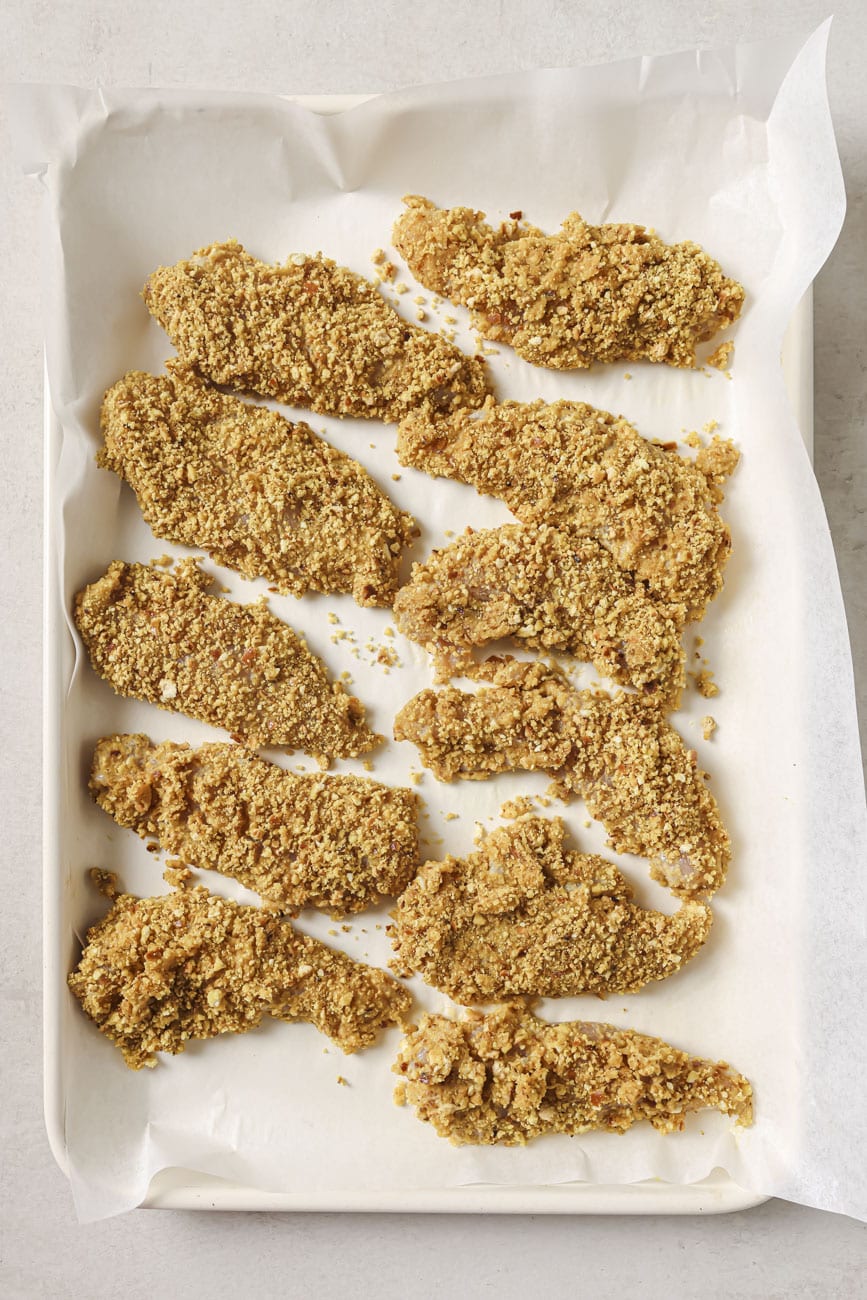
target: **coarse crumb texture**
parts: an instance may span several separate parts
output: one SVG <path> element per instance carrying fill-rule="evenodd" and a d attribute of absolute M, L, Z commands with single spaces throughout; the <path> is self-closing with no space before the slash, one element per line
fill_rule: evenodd
<path fill-rule="evenodd" d="M 146 521 L 158 537 L 207 550 L 217 562 L 235 569 L 248 578 L 264 577 L 282 593 L 300 596 L 309 590 L 327 593 L 350 593 L 360 605 L 390 605 L 397 588 L 397 570 L 402 550 L 416 531 L 412 517 L 396 509 L 360 464 L 317 437 L 305 423 L 293 424 L 267 408 L 244 403 L 205 384 L 193 371 L 169 362 L 167 377 L 131 371 L 106 393 L 100 419 L 105 442 L 97 461 L 130 483 Z"/>
<path fill-rule="evenodd" d="M 286 1021 L 309 1021 L 348 1054 L 372 1045 L 383 1027 L 404 1023 L 412 1000 L 406 990 L 385 972 L 362 964 L 301 933 L 275 913 L 222 899 L 200 888 L 145 899 L 120 893 L 105 917 L 89 930 L 79 964 L 67 982 L 88 1016 L 120 1049 L 132 1069 L 156 1064 L 155 1052 L 181 1053 L 189 1041 L 255 1029 L 267 1014 Z"/>
<path fill-rule="evenodd" d="M 656 706 L 637 695 L 575 690 L 561 674 L 543 665 L 490 660 L 486 670 L 494 686 L 470 695 L 452 687 L 421 691 L 395 717 L 394 738 L 415 743 L 423 762 L 441 780 L 484 779 L 495 773 L 514 770 L 551 772 L 559 796 L 583 796 L 590 814 L 604 824 L 613 850 L 648 857 L 653 878 L 684 898 L 713 894 L 723 883 L 730 857 L 730 841 L 695 755 Z"/>
<path fill-rule="evenodd" d="M 262 600 L 246 606 L 205 593 L 210 580 L 194 560 L 183 560 L 171 571 L 114 560 L 103 577 L 80 592 L 75 597 L 75 620 L 96 671 L 121 695 L 141 699 L 225 729 L 251 747 L 271 745 L 303 750 L 320 758 L 353 757 L 370 749 L 379 741 L 365 723 L 363 705 L 337 682 L 330 681 L 324 666 L 290 627 L 275 617 Z"/>
<path fill-rule="evenodd" d="M 647 1121 L 662 1134 L 682 1130 L 688 1113 L 716 1108 L 745 1127 L 753 1120 L 753 1094 L 749 1082 L 726 1063 L 698 1059 L 657 1038 L 600 1023 L 576 1021 L 551 1024 L 539 1019 L 521 1003 L 512 1003 L 485 1014 L 471 1011 L 461 1020 L 429 1014 L 404 1038 L 394 1070 L 403 1080 L 396 1090 L 395 1101 L 415 1107 L 418 1118 L 433 1124 L 438 1134 L 455 1144 L 520 1145 L 544 1134 L 578 1134 L 594 1130 L 625 1132 L 636 1122 Z"/>
<path fill-rule="evenodd" d="M 238 746 L 222 743 L 205 744 L 196 749 L 171 742 L 155 744 L 143 734 L 109 736 L 98 741 L 92 762 L 90 790 L 97 803 L 121 826 L 128 827 L 184 862 L 230 875 L 282 911 L 292 914 L 309 905 L 339 916 L 379 904 L 382 896 L 397 896 L 418 868 L 417 824 L 418 797 L 408 789 L 388 787 L 353 775 L 330 776 L 293 774 Z"/>
<path fill-rule="evenodd" d="M 152 272 L 142 292 L 148 309 L 165 330 L 183 360 L 213 382 L 328 415 L 396 421 L 423 401 L 444 412 L 456 405 L 480 405 L 488 388 L 484 362 L 464 356 L 452 343 L 401 318 L 369 281 L 324 257 L 295 254 L 283 265 L 268 265 L 253 258 L 235 239 L 200 249 L 189 259 Z"/>
<path fill-rule="evenodd" d="M 593 664 L 601 674 L 654 696 L 668 707 L 676 707 L 684 681 L 684 652 L 682 642 L 682 610 L 659 601 L 618 564 L 600 542 L 543 525 L 519 524 L 467 533 L 448 546 L 433 553 L 424 564 L 414 564 L 410 582 L 399 591 L 394 607 L 396 624 L 407 637 L 425 646 L 434 657 L 439 681 L 476 672 L 471 648 L 505 637 L 514 637 L 532 649 L 564 651 Z"/>
<path fill-rule="evenodd" d="M 402 464 L 474 485 L 479 492 L 501 498 L 519 519 L 529 525 L 552 524 L 596 539 L 611 552 L 621 567 L 632 572 L 662 599 L 684 605 L 689 619 L 699 619 L 720 588 L 731 545 L 729 530 L 717 512 L 725 480 L 737 464 L 738 454 L 730 442 L 717 439 L 693 461 L 643 438 L 628 421 L 583 403 L 569 401 L 496 404 L 490 399 L 479 414 L 460 412 L 436 420 L 423 410 L 413 412 L 399 424 L 398 453 Z"/>
<path fill-rule="evenodd" d="M 558 369 L 586 368 L 597 362 L 644 359 L 687 368 L 696 365 L 696 346 L 737 320 L 744 300 L 744 287 L 724 275 L 719 265 L 699 246 L 691 241 L 670 245 L 641 226 L 626 224 L 589 225 L 574 211 L 563 221 L 561 230 L 553 236 L 512 219 L 495 229 L 484 221 L 484 213 L 463 207 L 441 210 L 425 197 L 407 196 L 407 209 L 394 224 L 393 242 L 418 280 L 427 288 L 470 308 L 472 325 L 487 339 L 510 344 L 523 359 L 537 365 Z"/>
<path fill-rule="evenodd" d="M 601 857 L 565 850 L 563 821 L 532 816 L 493 831 L 468 858 L 426 863 L 397 902 L 391 935 L 397 959 L 391 964 L 397 974 L 416 974 L 460 1003 L 499 1001 L 522 993 L 556 998 L 584 994 L 635 993 L 647 983 L 673 975 L 694 956 L 709 935 L 711 910 L 697 901 L 684 902 L 674 916 L 641 908 L 630 901 L 632 892 L 618 869 Z"/>

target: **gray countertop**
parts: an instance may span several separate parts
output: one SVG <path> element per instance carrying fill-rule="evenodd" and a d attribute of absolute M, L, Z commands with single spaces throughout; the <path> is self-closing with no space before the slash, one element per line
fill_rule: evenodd
<path fill-rule="evenodd" d="M 40 188 L 18 175 L 0 120 L 0 319 L 3 365 L 0 416 L 6 483 L 2 516 L 3 710 L 7 741 L 1 758 L 6 892 L 0 987 L 3 1156 L 0 1162 L 0 1295 L 15 1297 L 298 1296 L 515 1295 L 533 1288 L 548 1297 L 583 1291 L 610 1297 L 638 1287 L 645 1297 L 866 1297 L 867 1228 L 850 1220 L 776 1201 L 730 1216 L 680 1219 L 225 1214 L 143 1211 L 86 1227 L 76 1224 L 69 1188 L 49 1152 L 42 1119 L 40 919 L 42 370 L 39 274 Z M 550 65 L 568 65 L 808 30 L 828 14 L 823 0 L 720 0 L 708 8 L 680 1 L 430 0 L 425 6 L 390 0 L 362 5 L 346 0 L 256 0 L 242 7 L 221 0 L 155 1 L 137 6 L 111 0 L 4 0 L 0 30 L 0 80 L 141 85 L 197 85 L 296 93 L 378 91 L 412 83 Z M 829 90 L 848 194 L 848 215 L 839 243 L 815 285 L 815 464 L 835 543 L 849 619 L 863 728 L 867 656 L 867 584 L 864 580 L 867 485 L 867 81 L 867 27 L 862 0 L 840 0 L 831 40 Z"/>

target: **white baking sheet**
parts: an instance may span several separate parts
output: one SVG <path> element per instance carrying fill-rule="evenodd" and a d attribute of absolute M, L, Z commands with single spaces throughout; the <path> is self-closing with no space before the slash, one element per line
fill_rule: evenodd
<path fill-rule="evenodd" d="M 551 1018 L 602 1018 L 662 1035 L 698 1053 L 729 1058 L 756 1084 L 757 1125 L 735 1133 L 721 1116 L 702 1117 L 671 1139 L 638 1129 L 621 1138 L 548 1139 L 522 1151 L 454 1150 L 389 1100 L 396 1033 L 365 1055 L 346 1059 L 310 1028 L 270 1024 L 252 1036 L 198 1045 L 149 1074 L 133 1076 L 62 993 L 62 975 L 76 959 L 77 937 L 103 907 L 85 883 L 89 864 L 114 867 L 134 893 L 163 889 L 155 859 L 89 804 L 83 781 L 95 737 L 120 728 L 200 741 L 206 728 L 115 697 L 92 675 L 63 619 L 49 648 L 50 714 L 58 707 L 57 770 L 48 777 L 47 961 L 68 1162 L 80 1216 L 90 1219 L 138 1204 L 157 1171 L 174 1165 L 319 1205 L 369 1196 L 387 1205 L 453 1188 L 456 1209 L 469 1185 L 629 1184 L 652 1177 L 690 1184 L 721 1166 L 743 1188 L 863 1215 L 865 1175 L 856 1158 L 863 1071 L 863 884 L 853 847 L 865 843 L 848 648 L 834 561 L 818 493 L 784 390 L 778 359 L 785 323 L 833 244 L 843 214 L 842 190 L 824 94 L 824 29 L 805 42 L 624 63 L 609 69 L 544 73 L 400 93 L 328 119 L 266 97 L 152 92 L 20 91 L 15 103 L 23 162 L 45 178 L 50 199 L 48 372 L 61 438 L 48 464 L 56 549 L 48 561 L 65 604 L 115 556 L 144 560 L 169 549 L 148 534 L 126 489 L 93 466 L 101 391 L 128 367 L 157 368 L 170 349 L 136 297 L 149 269 L 231 234 L 267 260 L 316 247 L 363 272 L 387 235 L 402 192 L 423 191 L 442 203 L 469 202 L 498 215 L 520 206 L 535 223 L 552 229 L 576 205 L 591 219 L 641 219 L 671 238 L 696 237 L 748 286 L 749 307 L 737 330 L 736 378 L 634 366 L 566 376 L 536 373 L 502 349 L 490 362 L 501 397 L 574 395 L 629 414 L 647 436 L 672 436 L 714 420 L 745 452 L 726 507 L 736 541 L 726 589 L 700 630 L 724 693 L 711 704 L 692 696 L 676 720 L 706 762 L 736 845 L 731 878 L 715 903 L 715 931 L 706 949 L 680 977 L 626 1000 L 546 1002 Z M 395 708 L 431 678 L 423 654 L 399 640 L 404 666 L 385 676 L 364 643 L 382 638 L 387 612 L 357 610 L 347 599 L 273 599 L 273 609 L 299 627 L 336 672 L 348 667 L 378 729 L 388 731 Z M 393 428 L 315 420 L 332 441 L 358 458 L 424 524 L 419 556 L 453 530 L 507 519 L 505 508 L 455 484 L 436 484 L 396 466 Z M 431 853 L 467 850 L 476 819 L 491 825 L 506 794 L 543 789 L 541 777 L 443 788 L 423 778 Z M 383 917 L 367 914 L 328 940 L 375 962 L 388 960 Z M 397 782 L 418 764 L 409 745 L 375 756 L 375 776 Z M 564 813 L 581 847 L 601 849 L 605 835 L 573 804 Z M 671 907 L 636 860 L 622 860 L 644 901 Z M 329 609 L 357 633 L 359 658 L 330 643 Z M 701 744 L 697 719 L 710 710 L 721 725 L 712 745 Z M 262 587 L 219 573 L 239 599 L 252 599 Z M 305 913 L 304 929 L 327 938 L 331 921 Z M 417 984 L 419 1006 L 442 1007 L 447 1000 Z M 243 897 L 227 880 L 207 880 L 216 891 Z M 411 313 L 415 289 L 397 304 Z"/>

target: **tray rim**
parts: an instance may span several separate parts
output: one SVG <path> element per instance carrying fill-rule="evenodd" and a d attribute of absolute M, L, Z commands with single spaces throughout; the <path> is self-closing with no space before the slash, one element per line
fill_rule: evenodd
<path fill-rule="evenodd" d="M 549 1185 L 477 1184 L 462 1187 L 371 1191 L 276 1192 L 244 1186 L 189 1170 L 170 1168 L 155 1174 L 141 1208 L 225 1211 L 552 1214 L 716 1214 L 748 1209 L 767 1201 L 769 1196 L 740 1188 L 722 1169 L 693 1184 L 674 1184 L 658 1180 L 610 1185 L 579 1182 Z M 63 1175 L 71 1177 L 64 1127 L 65 1108 L 59 1035 L 61 999 L 66 980 L 59 961 L 60 892 L 56 875 L 60 838 L 57 809 L 62 704 L 58 658 L 61 604 L 56 558 L 57 528 L 53 469 L 62 431 L 53 409 L 46 363 L 44 367 L 43 604 L 43 889 L 43 1108 L 49 1147 Z M 781 361 L 787 391 L 809 455 L 813 455 L 813 295 L 811 286 L 795 309 L 783 342 Z M 376 96 L 366 95 L 283 96 L 315 112 L 333 113 L 352 108 Z"/>

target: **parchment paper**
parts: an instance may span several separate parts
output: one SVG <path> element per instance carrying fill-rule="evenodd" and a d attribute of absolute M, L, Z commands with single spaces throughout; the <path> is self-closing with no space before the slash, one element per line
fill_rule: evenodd
<path fill-rule="evenodd" d="M 864 1135 L 864 808 L 847 635 L 833 552 L 816 483 L 784 391 L 779 364 L 781 336 L 796 304 L 834 245 L 845 203 L 823 82 L 827 25 L 806 39 L 463 82 L 390 94 L 335 117 L 318 116 L 279 98 L 215 93 L 20 87 L 8 93 L 21 164 L 46 185 L 47 369 L 62 437 L 49 465 L 64 616 L 60 623 L 63 708 L 60 753 L 49 753 L 49 833 L 59 935 L 46 958 L 60 1013 L 50 1054 L 59 1053 L 69 1162 L 78 1213 L 86 1221 L 137 1205 L 155 1171 L 175 1165 L 272 1190 L 393 1189 L 496 1183 L 695 1181 L 721 1166 L 744 1188 L 867 1217 Z M 145 561 L 172 549 L 150 535 L 127 488 L 94 465 L 102 391 L 129 368 L 159 368 L 172 349 L 137 295 L 150 269 L 232 235 L 265 261 L 317 249 L 365 274 L 409 192 L 483 208 L 495 220 L 520 207 L 532 223 L 553 231 L 574 208 L 591 220 L 640 220 L 670 240 L 697 239 L 748 289 L 747 309 L 736 329 L 733 375 L 632 364 L 561 375 L 530 368 L 503 346 L 489 361 L 500 398 L 576 397 L 628 415 L 647 437 L 679 438 L 713 420 L 744 452 L 724 509 L 735 539 L 725 589 L 698 630 L 722 693 L 710 703 L 690 691 L 675 723 L 708 769 L 735 846 L 729 881 L 714 902 L 715 926 L 705 950 L 678 976 L 628 999 L 546 1001 L 540 1010 L 551 1019 L 600 1019 L 659 1035 L 697 1054 L 729 1060 L 755 1083 L 756 1126 L 743 1132 L 718 1115 L 699 1116 L 670 1138 L 641 1125 L 626 1135 L 547 1139 L 520 1150 L 454 1149 L 391 1100 L 396 1030 L 374 1050 L 348 1059 L 310 1027 L 269 1023 L 253 1034 L 201 1044 L 136 1075 L 84 1017 L 62 984 L 86 927 L 106 908 L 85 879 L 91 864 L 115 869 L 133 893 L 162 892 L 161 863 L 89 802 L 84 784 L 93 742 L 115 729 L 199 742 L 216 734 L 177 716 L 115 698 L 90 670 L 67 618 L 74 592 L 116 557 Z M 389 611 L 361 611 L 347 598 L 272 598 L 272 609 L 302 631 L 336 674 L 347 668 L 376 728 L 389 735 L 395 709 L 432 680 L 425 654 L 397 636 L 401 664 L 387 675 L 367 645 L 383 642 Z M 312 418 L 312 425 L 359 460 L 424 529 L 412 555 L 421 559 L 451 531 L 506 521 L 506 507 L 469 489 L 398 467 L 393 426 Z M 470 851 L 475 822 L 492 827 L 504 798 L 544 790 L 545 778 L 520 776 L 447 787 L 424 775 L 426 857 Z M 308 911 L 300 925 L 355 956 L 386 963 L 385 912 L 356 917 L 348 931 Z M 374 777 L 401 784 L 420 766 L 413 746 L 390 744 L 374 754 Z M 604 852 L 605 834 L 578 803 L 559 808 L 580 848 Z M 673 911 L 674 900 L 650 882 L 641 859 L 618 859 L 644 902 Z M 241 600 L 252 600 L 265 588 L 206 565 Z M 414 981 L 419 1008 L 447 1008 L 448 1000 Z M 256 902 L 230 881 L 204 873 L 213 891 Z M 420 289 L 401 268 L 411 291 L 394 301 L 412 319 Z M 427 326 L 452 313 L 470 350 L 465 311 L 444 305 Z M 331 610 L 357 639 L 332 644 Z M 700 718 L 711 712 L 720 727 L 711 743 L 701 740 Z"/>

